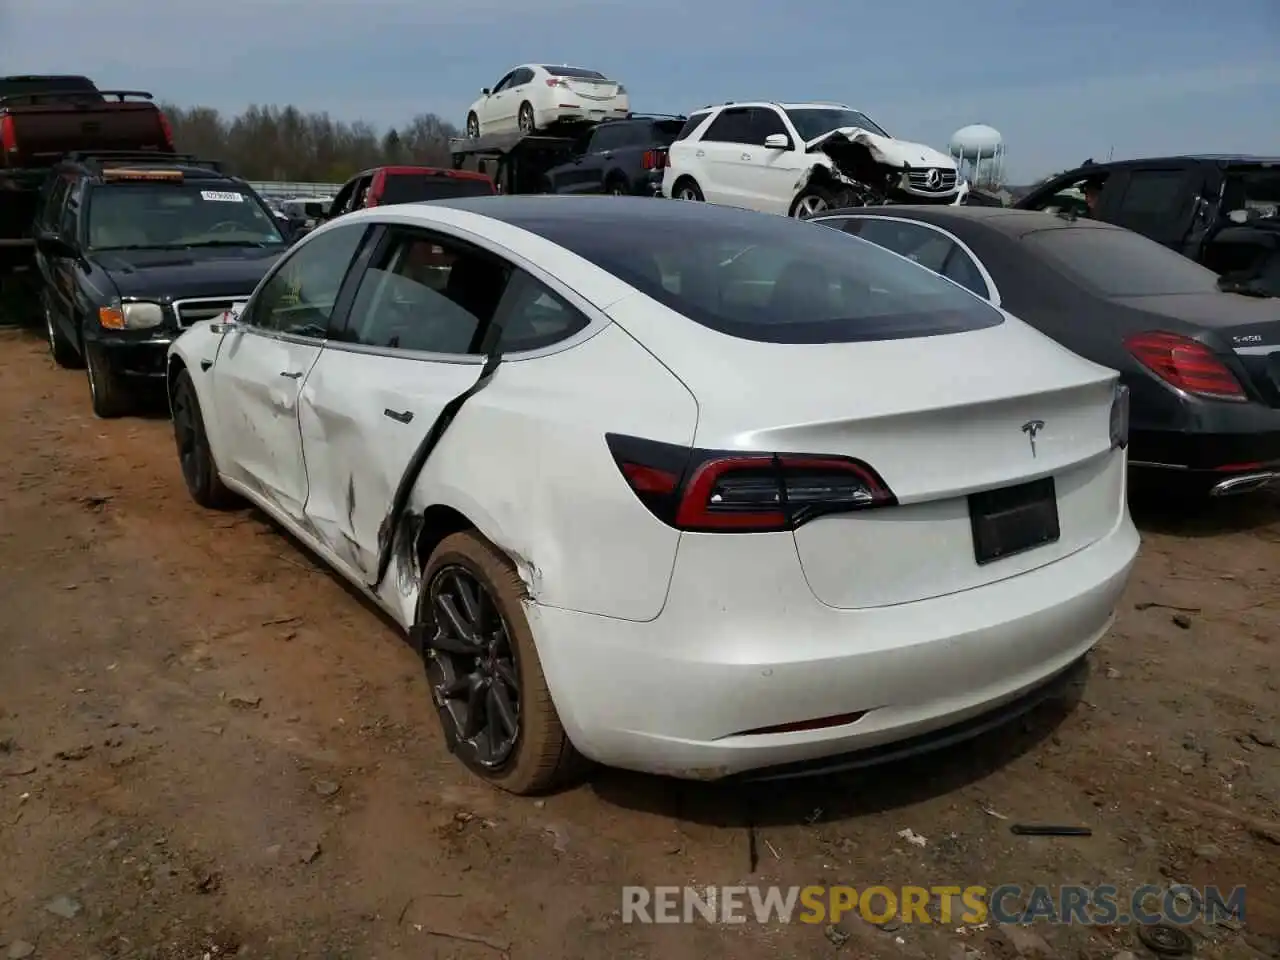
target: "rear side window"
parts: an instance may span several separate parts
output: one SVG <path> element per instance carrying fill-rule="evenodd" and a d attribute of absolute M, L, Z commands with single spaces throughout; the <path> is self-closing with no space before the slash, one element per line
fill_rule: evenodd
<path fill-rule="evenodd" d="M 492 181 L 485 179 L 457 177 L 440 174 L 393 174 L 386 176 L 380 202 L 384 204 L 408 203 L 450 198 L 492 195 L 494 191 Z"/>
<path fill-rule="evenodd" d="M 679 130 L 675 137 L 675 141 L 687 139 L 707 118 L 709 114 L 706 112 L 692 114 Z"/>
<path fill-rule="evenodd" d="M 1033 249 L 1076 281 L 1106 296 L 1153 296 L 1213 292 L 1217 291 L 1217 274 L 1150 239 L 1128 230 L 1073 227 L 1065 227 L 1032 232 L 1023 238 Z"/>
<path fill-rule="evenodd" d="M 711 124 L 702 139 L 709 142 L 752 144 L 751 115 L 749 108 L 730 108 L 722 111 Z"/>
<path fill-rule="evenodd" d="M 910 338 L 975 330 L 1003 323 L 1000 312 L 926 269 L 840 231 L 783 218 L 697 205 L 695 214 L 672 214 L 665 204 L 654 204 L 655 211 L 629 216 L 625 225 L 606 215 L 514 218 L 512 222 L 573 251 L 695 322 L 732 336 L 760 342 L 810 344 Z"/>

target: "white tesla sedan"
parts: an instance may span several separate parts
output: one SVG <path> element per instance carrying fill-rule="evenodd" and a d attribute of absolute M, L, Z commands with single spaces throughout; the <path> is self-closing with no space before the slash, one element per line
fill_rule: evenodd
<path fill-rule="evenodd" d="M 626 118 L 630 110 L 629 96 L 624 86 L 597 71 L 565 65 L 526 64 L 515 68 L 502 77 L 493 88 L 484 88 L 481 95 L 468 110 L 465 126 L 467 136 L 473 138 L 492 133 L 518 132 L 528 135 L 547 128 L 558 121 L 597 121 Z"/>
<path fill-rule="evenodd" d="M 170 350 L 168 378 L 181 471 L 196 502 L 215 508 L 239 495 L 258 505 L 397 619 L 421 651 L 449 748 L 476 773 L 513 793 L 542 791 L 562 781 L 580 759 L 688 778 L 792 775 L 955 741 L 1055 690 L 1108 628 L 1140 543 L 1126 507 L 1127 398 L 1114 372 L 1082 359 L 948 280 L 878 247 L 822 226 L 724 207 L 623 198 L 546 196 L 476 198 L 374 208 L 330 222 L 293 247 L 241 309 L 188 329 Z"/>

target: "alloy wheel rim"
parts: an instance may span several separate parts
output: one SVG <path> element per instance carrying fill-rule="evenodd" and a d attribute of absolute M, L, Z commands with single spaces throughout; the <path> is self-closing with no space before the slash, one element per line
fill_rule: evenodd
<path fill-rule="evenodd" d="M 479 134 L 478 121 L 473 117 L 468 120 L 467 128 L 468 136 L 475 139 Z"/>
<path fill-rule="evenodd" d="M 425 645 L 434 702 L 451 720 L 458 742 L 468 750 L 476 764 L 487 769 L 500 769 L 514 754 L 520 733 L 521 705 L 518 663 L 507 626 L 492 595 L 473 573 L 461 565 L 450 565 L 437 572 L 428 585 L 426 601 L 431 634 Z"/>
<path fill-rule="evenodd" d="M 189 403 L 184 393 L 180 391 L 175 399 L 173 420 L 180 463 L 184 478 L 190 487 L 195 487 L 198 476 L 198 458 L 200 450 Z"/>
<path fill-rule="evenodd" d="M 525 133 L 532 133 L 533 125 L 533 120 L 532 111 L 521 109 L 519 117 L 519 126 L 521 131 Z"/>
<path fill-rule="evenodd" d="M 797 218 L 809 218 L 827 210 L 827 204 L 821 198 L 812 195 L 802 198 L 797 207 Z"/>
<path fill-rule="evenodd" d="M 44 311 L 46 323 L 48 340 L 51 354 L 56 354 L 56 340 L 54 324 L 51 310 L 47 304 L 44 307 Z"/>

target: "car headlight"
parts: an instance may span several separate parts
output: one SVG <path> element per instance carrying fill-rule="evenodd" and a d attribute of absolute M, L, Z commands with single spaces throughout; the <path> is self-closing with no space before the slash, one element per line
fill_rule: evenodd
<path fill-rule="evenodd" d="M 1110 436 L 1112 449 L 1126 449 L 1129 439 L 1129 428 L 1130 410 L 1129 387 L 1117 382 L 1114 393 L 1110 416 Z"/>
<path fill-rule="evenodd" d="M 164 311 L 160 304 L 145 302 L 130 302 L 123 305 L 122 310 L 125 328 L 130 329 L 148 329 L 161 325 L 164 321 Z"/>

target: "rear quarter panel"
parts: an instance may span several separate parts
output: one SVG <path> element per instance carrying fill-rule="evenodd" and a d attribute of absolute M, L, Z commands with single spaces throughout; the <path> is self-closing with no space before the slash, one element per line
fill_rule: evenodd
<path fill-rule="evenodd" d="M 502 363 L 490 385 L 470 400 L 425 467 L 410 503 L 413 512 L 438 503 L 460 511 L 514 561 L 533 601 L 541 604 L 635 621 L 653 620 L 664 607 L 680 533 L 656 520 L 631 491 L 606 446 L 605 433 L 617 432 L 679 444 L 692 443 L 699 411 L 690 390 L 616 324 L 608 324 L 587 341 L 556 354 Z"/>

